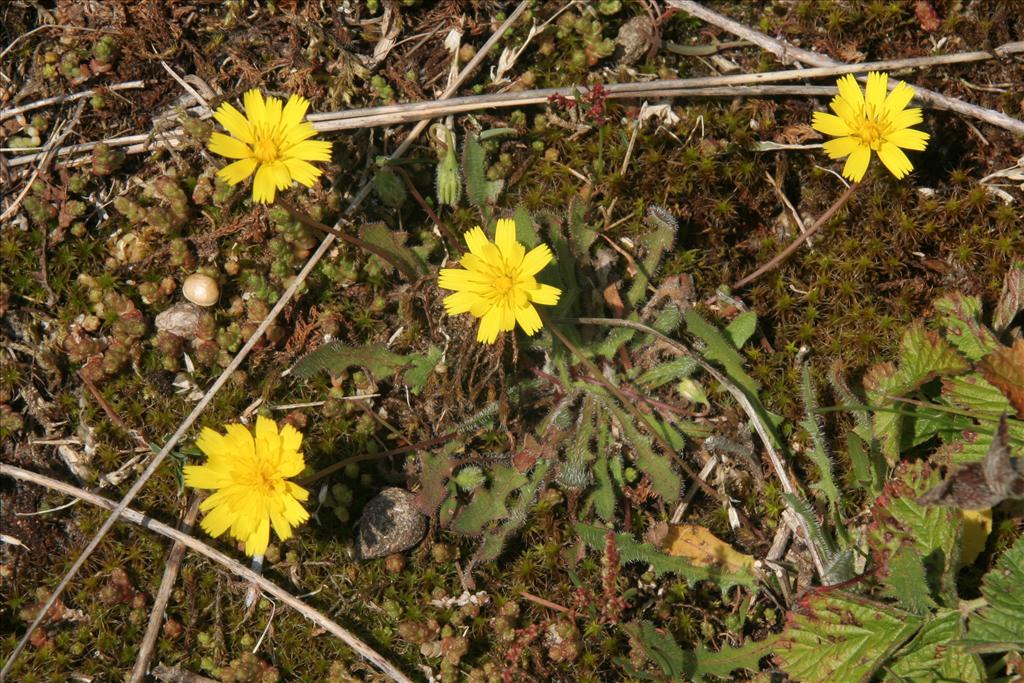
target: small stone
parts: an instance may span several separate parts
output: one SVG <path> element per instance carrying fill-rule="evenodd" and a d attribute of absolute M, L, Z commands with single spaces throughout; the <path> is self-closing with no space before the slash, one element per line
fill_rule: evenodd
<path fill-rule="evenodd" d="M 202 318 L 203 311 L 192 303 L 180 302 L 157 315 L 155 319 L 156 330 L 168 332 L 184 339 L 191 339 L 195 337 L 197 329 Z"/>
<path fill-rule="evenodd" d="M 415 495 L 401 488 L 392 487 L 383 490 L 367 504 L 358 523 L 359 530 L 356 549 L 359 559 L 367 560 L 405 551 L 420 542 L 426 533 L 428 519 L 414 505 Z"/>
<path fill-rule="evenodd" d="M 206 307 L 214 305 L 219 298 L 219 288 L 215 279 L 207 275 L 200 273 L 194 273 L 186 278 L 182 286 L 182 293 L 186 299 L 195 304 L 201 306 Z"/>
<path fill-rule="evenodd" d="M 655 26 L 653 20 L 646 15 L 637 15 L 621 26 L 615 40 L 616 45 L 619 51 L 619 66 L 626 66 L 634 64 L 650 51 L 655 39 Z"/>

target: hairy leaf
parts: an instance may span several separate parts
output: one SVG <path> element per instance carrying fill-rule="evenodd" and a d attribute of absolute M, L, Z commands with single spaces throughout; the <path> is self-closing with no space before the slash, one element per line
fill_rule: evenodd
<path fill-rule="evenodd" d="M 291 374 L 300 379 L 307 379 L 322 370 L 336 375 L 353 366 L 366 368 L 375 378 L 385 378 L 413 363 L 409 358 L 389 351 L 383 344 L 378 344 L 356 347 L 348 346 L 339 341 L 333 341 L 322 345 L 299 360 L 291 369 Z"/>
<path fill-rule="evenodd" d="M 504 184 L 504 180 L 489 181 L 486 176 L 487 166 L 486 153 L 479 136 L 474 134 L 467 134 L 464 139 L 463 150 L 463 171 L 466 182 L 466 195 L 468 200 L 473 206 L 482 207 L 494 202 L 500 194 Z"/>
<path fill-rule="evenodd" d="M 411 248 L 405 245 L 407 234 L 390 228 L 380 222 L 363 225 L 359 232 L 362 239 L 378 247 L 400 262 L 411 272 L 426 275 L 429 270 L 427 263 Z M 391 272 L 392 266 L 386 261 L 380 260 L 385 272 Z"/>
<path fill-rule="evenodd" d="M 786 627 L 776 647 L 776 656 L 783 670 L 793 679 L 807 683 L 833 681 L 868 681 L 901 646 L 917 632 L 924 620 L 920 616 L 854 595 L 834 590 L 813 593 L 803 599 L 799 611 L 790 613 Z"/>
<path fill-rule="evenodd" d="M 656 577 L 670 572 L 686 579 L 691 585 L 703 580 L 710 580 L 718 583 L 723 593 L 738 585 L 748 587 L 753 587 L 757 579 L 749 572 L 725 572 L 716 567 L 696 567 L 684 558 L 676 557 L 660 552 L 651 544 L 638 542 L 628 533 L 615 534 L 614 540 L 622 563 L 639 562 L 650 566 Z M 574 526 L 577 533 L 587 546 L 600 552 L 604 551 L 606 540 L 607 528 L 579 523 Z"/>
<path fill-rule="evenodd" d="M 682 312 L 688 331 L 692 334 L 700 338 L 706 345 L 701 353 L 707 360 L 719 363 L 729 378 L 743 389 L 750 395 L 756 395 L 760 388 L 759 384 L 747 374 L 743 367 L 743 358 L 725 335 L 699 315 L 694 309 L 690 308 Z"/>
<path fill-rule="evenodd" d="M 998 342 L 992 333 L 981 324 L 982 305 L 978 297 L 962 295 L 958 291 L 935 300 L 933 306 L 939 315 L 938 321 L 945 329 L 945 338 L 957 348 L 968 360 L 975 362 L 996 348 Z"/>
<path fill-rule="evenodd" d="M 971 615 L 967 634 L 964 643 L 970 651 L 981 653 L 989 652 L 1024 651 L 1024 535 L 998 559 L 995 567 L 982 578 L 981 592 L 987 604 Z"/>

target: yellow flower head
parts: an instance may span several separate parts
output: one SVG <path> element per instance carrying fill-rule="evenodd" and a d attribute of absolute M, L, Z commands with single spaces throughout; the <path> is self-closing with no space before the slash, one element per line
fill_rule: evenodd
<path fill-rule="evenodd" d="M 837 80 L 838 94 L 829 104 L 836 115 L 820 112 L 814 112 L 812 126 L 815 130 L 838 138 L 824 143 L 824 151 L 833 159 L 848 157 L 842 175 L 856 182 L 862 179 L 868 167 L 872 151 L 876 152 L 884 165 L 898 178 L 904 178 L 914 167 L 900 148 L 920 151 L 926 148 L 929 134 L 909 128 L 923 120 L 920 108 L 905 108 L 914 95 L 914 88 L 900 81 L 887 96 L 887 74 L 873 71 L 868 75 L 865 93 L 851 74 Z"/>
<path fill-rule="evenodd" d="M 309 492 L 287 479 L 300 473 L 306 467 L 300 450 L 303 435 L 290 425 L 286 425 L 279 431 L 274 421 L 258 416 L 254 435 L 242 424 L 225 425 L 226 435 L 205 427 L 195 443 L 208 457 L 205 465 L 184 467 L 185 484 L 195 488 L 216 490 L 199 505 L 205 515 L 201 523 L 202 528 L 214 538 L 229 530 L 232 537 L 245 542 L 245 553 L 254 557 L 263 555 L 267 549 L 271 525 L 282 542 L 292 536 L 292 528 L 306 521 L 310 515 L 300 503 L 308 498 Z"/>
<path fill-rule="evenodd" d="M 456 291 L 445 298 L 444 305 L 449 316 L 467 312 L 480 319 L 477 340 L 489 344 L 494 343 L 500 331 L 512 331 L 517 321 L 528 335 L 532 335 L 542 328 L 542 322 L 533 304 L 556 305 L 562 290 L 552 286 L 538 283 L 534 277 L 550 262 L 553 256 L 548 246 L 541 244 L 527 253 L 525 247 L 517 241 L 514 220 L 502 219 L 497 222 L 495 241 L 491 243 L 479 225 L 464 234 L 469 250 L 458 262 L 466 269 L 441 269 L 438 283 L 441 288 Z"/>
<path fill-rule="evenodd" d="M 280 99 L 273 97 L 264 98 L 256 89 L 244 93 L 245 116 L 229 103 L 223 103 L 214 114 L 215 118 L 232 136 L 216 132 L 212 134 L 208 147 L 214 153 L 237 160 L 218 171 L 218 176 L 233 186 L 255 173 L 253 200 L 258 203 L 273 203 L 276 191 L 290 187 L 293 180 L 309 187 L 322 172 L 308 161 L 331 161 L 331 147 L 329 142 L 308 140 L 317 133 L 311 124 L 303 121 L 309 102 L 301 96 L 293 95 L 283 107 Z"/>

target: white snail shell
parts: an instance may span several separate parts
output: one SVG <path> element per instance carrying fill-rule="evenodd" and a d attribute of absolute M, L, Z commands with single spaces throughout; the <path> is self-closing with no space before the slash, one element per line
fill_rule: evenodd
<path fill-rule="evenodd" d="M 197 305 L 205 307 L 211 306 L 215 304 L 219 298 L 219 288 L 215 279 L 207 275 L 200 273 L 195 273 L 186 278 L 182 286 L 182 293 L 187 300 Z"/>

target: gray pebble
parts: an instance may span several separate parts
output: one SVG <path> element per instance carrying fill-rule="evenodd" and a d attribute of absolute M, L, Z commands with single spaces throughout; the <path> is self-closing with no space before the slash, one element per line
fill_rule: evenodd
<path fill-rule="evenodd" d="M 356 550 L 359 559 L 368 560 L 407 550 L 421 541 L 427 531 L 427 518 L 414 505 L 415 496 L 404 489 L 393 487 L 383 490 L 367 504 L 358 523 L 358 536 Z"/>

